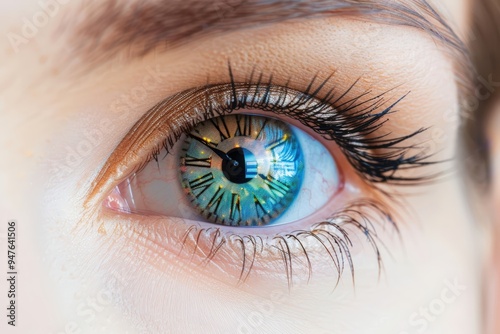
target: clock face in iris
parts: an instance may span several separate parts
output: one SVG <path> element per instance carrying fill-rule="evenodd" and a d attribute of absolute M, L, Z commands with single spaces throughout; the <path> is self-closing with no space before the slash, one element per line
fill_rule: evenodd
<path fill-rule="evenodd" d="M 193 206 L 211 223 L 234 226 L 255 226 L 268 225 L 289 207 L 297 195 L 303 177 L 304 161 L 301 147 L 290 126 L 276 119 L 260 116 L 236 114 L 213 118 L 198 124 L 187 136 L 183 144 L 179 161 L 181 182 Z"/>

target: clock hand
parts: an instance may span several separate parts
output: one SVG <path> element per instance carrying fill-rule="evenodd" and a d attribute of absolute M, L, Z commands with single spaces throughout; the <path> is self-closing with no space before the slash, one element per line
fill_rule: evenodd
<path fill-rule="evenodd" d="M 202 138 L 199 137 L 192 134 L 189 134 L 190 137 L 198 141 L 209 148 L 221 158 L 225 161 L 233 161 L 233 159 L 228 156 L 227 153 L 224 152 L 218 149 L 211 145 L 210 144 L 210 143 Z M 238 164 L 235 160 L 232 164 L 236 166 Z"/>

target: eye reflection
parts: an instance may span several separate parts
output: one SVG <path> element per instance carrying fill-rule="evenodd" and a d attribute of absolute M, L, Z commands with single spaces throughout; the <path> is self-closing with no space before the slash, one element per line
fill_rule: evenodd
<path fill-rule="evenodd" d="M 300 144 L 289 126 L 277 119 L 248 115 L 229 115 L 212 119 L 197 125 L 184 141 L 180 163 L 180 171 L 182 183 L 193 205 L 209 221 L 217 224 L 237 226 L 258 226 L 270 223 L 290 206 L 296 197 L 303 178 L 304 161 Z"/>

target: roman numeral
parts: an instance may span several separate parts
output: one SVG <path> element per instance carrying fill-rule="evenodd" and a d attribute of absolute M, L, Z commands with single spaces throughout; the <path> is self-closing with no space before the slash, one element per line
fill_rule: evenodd
<path fill-rule="evenodd" d="M 263 219 L 267 212 L 264 208 L 262 204 L 256 196 L 254 194 L 254 202 L 256 213 L 258 218 Z"/>
<path fill-rule="evenodd" d="M 197 198 L 205 192 L 214 182 L 214 177 L 212 173 L 208 173 L 204 175 L 197 178 L 193 180 L 189 181 L 189 185 L 193 193 Z M 195 190 L 202 190 L 196 194 L 195 195 Z"/>
<path fill-rule="evenodd" d="M 219 117 L 211 119 L 210 120 L 211 122 L 216 129 L 219 133 L 220 137 L 220 141 L 226 140 L 227 139 L 231 137 L 226 123 L 224 117 Z"/>
<path fill-rule="evenodd" d="M 273 194 L 276 195 L 281 198 L 285 196 L 286 196 L 290 189 L 290 186 L 285 183 L 282 182 L 270 175 L 269 174 L 266 178 L 264 175 L 260 174 L 260 176 Z"/>
<path fill-rule="evenodd" d="M 259 132 L 255 138 L 257 139 L 261 136 L 262 132 L 266 126 L 267 124 L 268 119 L 267 118 L 263 121 L 265 122 L 262 124 L 261 130 L 260 128 Z"/>
<path fill-rule="evenodd" d="M 235 132 L 234 137 L 239 136 L 245 136 L 250 137 L 252 132 L 252 128 L 251 123 L 252 119 L 251 116 L 247 115 L 237 115 L 239 114 L 235 115 L 237 124 L 237 127 Z"/>
<path fill-rule="evenodd" d="M 215 193 L 212 197 L 207 205 L 207 210 L 212 213 L 216 215 L 218 215 L 218 211 L 220 204 L 223 199 L 225 192 L 225 191 L 222 186 L 219 186 L 219 187 Z M 213 207 L 213 211 L 211 210 Z"/>
<path fill-rule="evenodd" d="M 198 167 L 209 168 L 211 167 L 212 158 L 211 156 L 207 158 L 197 158 L 187 154 L 183 161 L 184 166 Z"/>
<path fill-rule="evenodd" d="M 240 195 L 236 194 L 237 193 L 232 193 L 231 205 L 230 210 L 230 219 L 234 221 L 235 219 L 236 213 L 238 216 L 238 222 L 240 222 L 242 218 L 241 213 L 241 201 L 240 203 L 241 198 Z"/>

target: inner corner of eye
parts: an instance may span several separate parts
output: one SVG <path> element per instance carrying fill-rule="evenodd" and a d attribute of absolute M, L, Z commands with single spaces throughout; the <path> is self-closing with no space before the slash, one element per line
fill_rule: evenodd
<path fill-rule="evenodd" d="M 164 149 L 141 169 L 116 186 L 105 200 L 105 206 L 113 210 L 146 215 L 177 217 L 226 226 L 248 227 L 284 224 L 301 220 L 317 212 L 334 196 L 339 186 L 339 173 L 332 155 L 322 143 L 314 139 L 302 130 L 275 118 L 246 114 L 231 114 L 209 119 L 196 125 L 189 133 L 185 133 L 168 152 Z"/>

